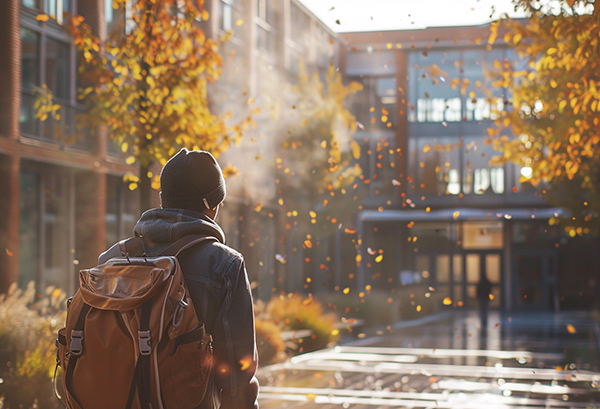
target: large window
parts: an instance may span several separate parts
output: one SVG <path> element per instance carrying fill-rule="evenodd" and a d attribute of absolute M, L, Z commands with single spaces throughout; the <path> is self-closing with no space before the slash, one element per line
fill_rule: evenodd
<path fill-rule="evenodd" d="M 499 88 L 492 88 L 490 82 L 485 73 L 487 69 L 491 67 L 496 60 L 503 60 L 506 52 L 502 49 L 489 51 L 482 49 L 471 49 L 469 50 L 416 51 L 409 54 L 409 83 L 410 101 L 414 108 L 410 110 L 408 118 L 410 122 L 424 123 L 429 122 L 439 122 L 482 121 L 496 118 L 495 112 L 504 108 L 501 99 L 491 103 L 494 98 L 502 96 L 506 90 Z"/>
<path fill-rule="evenodd" d="M 88 150 L 93 150 L 93 142 L 86 130 L 79 130 L 76 126 L 76 115 L 83 108 L 75 100 L 75 54 L 74 47 L 68 35 L 54 23 L 40 24 L 31 17 L 25 13 L 22 17 L 21 37 L 22 43 L 21 65 L 22 69 L 22 95 L 19 119 L 21 134 L 28 137 L 63 146 L 68 146 Z M 61 106 L 58 117 L 49 116 L 43 123 L 36 118 L 35 103 L 44 84 L 53 95 L 53 101 Z M 59 0 L 43 3 L 44 7 L 58 4 Z"/>
<path fill-rule="evenodd" d="M 455 195 L 464 194 L 503 194 L 505 190 L 505 168 L 501 166 L 491 166 L 489 163 L 493 156 L 497 154 L 491 145 L 485 143 L 485 137 L 462 137 L 456 136 L 424 137 L 410 137 L 409 142 L 409 149 L 411 153 L 409 160 L 409 173 L 413 181 L 413 190 L 421 192 Z"/>

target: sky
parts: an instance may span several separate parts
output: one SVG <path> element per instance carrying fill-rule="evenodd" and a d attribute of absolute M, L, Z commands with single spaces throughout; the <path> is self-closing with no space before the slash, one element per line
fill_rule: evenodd
<path fill-rule="evenodd" d="M 439 26 L 478 25 L 487 23 L 498 18 L 504 13 L 514 17 L 523 17 L 515 11 L 511 0 L 299 0 L 334 32 L 373 31 L 417 29 Z"/>

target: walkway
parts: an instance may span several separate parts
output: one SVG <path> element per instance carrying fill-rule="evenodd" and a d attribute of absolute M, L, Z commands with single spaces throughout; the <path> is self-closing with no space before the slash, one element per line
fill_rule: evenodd
<path fill-rule="evenodd" d="M 461 313 L 440 315 L 409 323 L 399 323 L 391 327 L 365 334 L 364 338 L 334 348 L 297 356 L 289 362 L 262 368 L 259 373 L 261 384 L 260 403 L 262 408 L 463 408 L 467 409 L 552 408 L 572 408 L 583 409 L 600 408 L 600 381 L 598 347 L 598 327 L 585 313 L 539 314 L 515 314 L 505 317 L 491 313 L 486 330 L 481 331 L 476 313 Z"/>

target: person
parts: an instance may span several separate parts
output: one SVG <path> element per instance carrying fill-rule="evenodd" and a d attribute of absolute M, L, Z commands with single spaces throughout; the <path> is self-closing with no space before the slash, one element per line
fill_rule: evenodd
<path fill-rule="evenodd" d="M 479 301 L 480 323 L 481 330 L 484 335 L 486 334 L 488 314 L 488 307 L 490 298 L 491 290 L 491 282 L 487 278 L 486 274 L 482 273 L 476 289 L 476 295 Z"/>
<path fill-rule="evenodd" d="M 256 376 L 258 359 L 256 346 L 252 295 L 243 257 L 240 253 L 225 245 L 225 235 L 215 220 L 220 206 L 226 195 L 225 181 L 220 167 L 215 159 L 209 152 L 196 150 L 189 151 L 183 148 L 165 164 L 160 175 L 160 191 L 161 207 L 144 212 L 134 228 L 134 234 L 151 242 L 153 246 L 166 248 L 170 244 L 189 235 L 203 235 L 216 237 L 217 241 L 204 241 L 181 252 L 178 257 L 198 319 L 205 324 L 207 332 L 213 336 L 213 371 L 206 395 L 198 409 L 211 409 L 215 408 L 232 409 L 258 408 L 257 398 L 259 385 Z M 111 258 L 121 256 L 117 243 L 99 257 L 100 265 Z"/>

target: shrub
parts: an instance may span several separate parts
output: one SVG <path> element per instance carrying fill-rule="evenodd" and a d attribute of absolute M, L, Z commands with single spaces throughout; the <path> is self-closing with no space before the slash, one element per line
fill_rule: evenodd
<path fill-rule="evenodd" d="M 55 340 L 57 331 L 65 319 L 64 305 L 65 295 L 61 290 L 49 286 L 44 296 L 36 300 L 35 284 L 30 281 L 25 290 L 19 289 L 15 283 L 10 288 L 7 294 L 0 295 L 0 372 L 3 382 L 0 386 L 0 394 L 3 398 L 1 408 L 58 408 L 59 404 L 55 399 L 52 387 L 52 381 L 56 360 Z"/>
<path fill-rule="evenodd" d="M 281 335 L 281 330 L 280 326 L 271 321 L 266 320 L 256 317 L 255 320 L 256 338 L 260 365 L 266 365 L 281 361 L 286 358 L 285 351 L 286 347 Z"/>
<path fill-rule="evenodd" d="M 333 312 L 325 313 L 321 304 L 316 300 L 311 297 L 304 299 L 297 295 L 291 295 L 273 298 L 266 307 L 266 314 L 272 318 L 274 322 L 283 325 L 284 329 L 291 330 L 298 330 L 307 329 L 312 331 L 312 337 L 303 340 L 303 344 L 300 348 L 300 352 L 307 352 L 322 348 L 338 339 L 338 333 L 334 330 L 337 317 Z"/>

